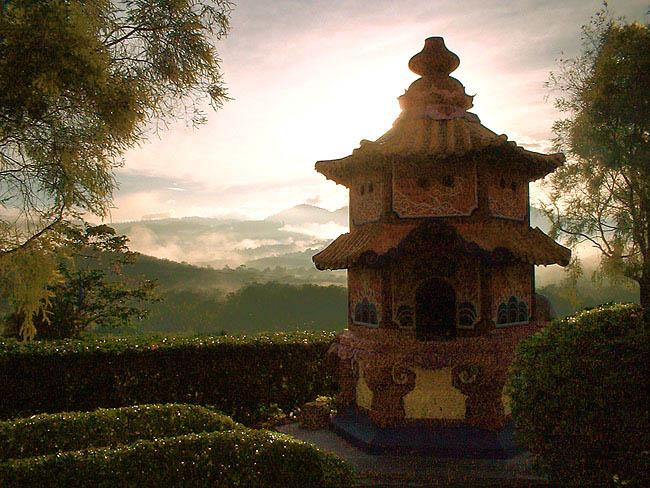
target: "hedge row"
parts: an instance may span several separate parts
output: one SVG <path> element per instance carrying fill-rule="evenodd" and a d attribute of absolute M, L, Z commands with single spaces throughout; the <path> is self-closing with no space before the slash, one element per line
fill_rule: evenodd
<path fill-rule="evenodd" d="M 101 447 L 106 447 L 132 443 L 138 440 L 177 436 L 185 434 L 231 430 L 245 428 L 226 415 L 195 405 L 169 404 L 165 405 L 143 405 L 113 409 L 100 409 L 90 412 L 68 412 L 53 414 L 43 414 L 0 423 L 0 460 L 38 456 L 59 452 Z"/>
<path fill-rule="evenodd" d="M 348 464 L 336 456 L 277 433 L 248 430 L 193 434 L 157 440 L 143 440 L 127 446 L 68 452 L 45 456 L 14 460 L 0 464 L 0 484 L 14 488 L 41 486 L 74 488 L 79 487 L 102 487 L 113 488 L 117 486 L 148 487 L 215 487 L 285 488 L 289 487 L 344 488 L 353 486 L 353 474 Z"/>
<path fill-rule="evenodd" d="M 212 405 L 239 420 L 248 420 L 264 405 L 274 404 L 288 412 L 319 395 L 331 393 L 334 389 L 333 372 L 323 360 L 336 333 L 314 332 L 298 332 L 243 336 L 209 336 L 169 338 L 149 337 L 110 338 L 20 343 L 13 340 L 0 340 L 0 419 L 46 412 L 57 412 L 152 403 L 186 403 Z"/>
<path fill-rule="evenodd" d="M 582 312 L 560 321 L 555 321 L 540 333 L 520 343 L 511 367 L 507 388 L 520 442 L 535 454 L 539 470 L 560 486 L 615 486 L 640 487 L 650 486 L 650 423 L 648 413 L 650 382 L 648 359 L 650 355 L 650 334 L 643 321 L 641 308 L 633 305 L 613 305 Z"/>

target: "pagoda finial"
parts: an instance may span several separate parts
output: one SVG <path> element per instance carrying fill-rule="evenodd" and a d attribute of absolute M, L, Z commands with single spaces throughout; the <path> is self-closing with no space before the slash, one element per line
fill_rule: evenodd
<path fill-rule="evenodd" d="M 460 63 L 458 56 L 446 48 L 443 37 L 430 37 L 425 40 L 425 45 L 422 51 L 412 57 L 408 64 L 409 69 L 420 76 L 431 76 L 446 77 L 458 67 Z"/>
<path fill-rule="evenodd" d="M 467 110 L 472 107 L 472 97 L 467 95 L 463 85 L 457 80 L 449 75 L 459 66 L 460 61 L 457 55 L 447 49 L 443 37 L 431 37 L 426 40 L 423 50 L 411 58 L 408 65 L 411 71 L 422 76 L 411 85 L 405 94 L 398 98 L 403 111 L 400 118 L 417 118 L 428 117 L 434 119 L 449 119 L 464 116 Z"/>

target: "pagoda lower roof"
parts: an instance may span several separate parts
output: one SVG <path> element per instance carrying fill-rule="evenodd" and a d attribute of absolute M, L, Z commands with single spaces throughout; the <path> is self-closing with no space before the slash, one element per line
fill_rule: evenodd
<path fill-rule="evenodd" d="M 349 186 L 350 181 L 358 175 L 386 167 L 392 162 L 403 160 L 424 161 L 443 164 L 447 161 L 470 158 L 474 154 L 491 153 L 507 166 L 514 167 L 526 173 L 530 182 L 538 179 L 553 171 L 565 162 L 564 154 L 543 154 L 528 150 L 507 139 L 507 135 L 498 135 L 481 124 L 477 116 L 466 112 L 462 116 L 449 119 L 437 119 L 426 116 L 416 117 L 401 117 L 396 120 L 392 129 L 375 141 L 362 140 L 359 147 L 350 155 L 341 159 L 320 161 L 316 163 L 316 170 L 335 182 Z"/>
<path fill-rule="evenodd" d="M 347 269 L 359 263 L 371 264 L 398 257 L 401 249 L 409 241 L 417 241 L 423 238 L 430 242 L 437 239 L 443 240 L 447 246 L 450 236 L 462 253 L 504 257 L 509 255 L 528 264 L 539 265 L 559 264 L 565 266 L 569 263 L 571 251 L 557 243 L 538 228 L 532 228 L 521 223 L 499 219 L 493 219 L 486 221 L 443 223 L 427 221 L 388 223 L 370 223 L 354 228 L 351 232 L 341 235 L 322 251 L 312 257 L 317 269 Z"/>

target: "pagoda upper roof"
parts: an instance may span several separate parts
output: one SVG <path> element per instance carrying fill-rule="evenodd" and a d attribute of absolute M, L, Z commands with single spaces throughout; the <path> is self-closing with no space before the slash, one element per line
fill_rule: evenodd
<path fill-rule="evenodd" d="M 467 111 L 472 105 L 472 98 L 466 94 L 463 85 L 449 74 L 459 65 L 458 57 L 447 49 L 442 38 L 433 37 L 426 40 L 424 49 L 409 60 L 409 69 L 423 76 L 415 81 L 399 99 L 402 112 L 389 131 L 375 141 L 362 140 L 359 147 L 350 155 L 340 159 L 316 162 L 316 170 L 338 183 L 346 185 L 359 175 L 389 166 L 394 162 L 407 161 L 422 163 L 446 164 L 489 154 L 495 156 L 506 165 L 524 172 L 531 182 L 553 171 L 565 161 L 562 153 L 544 154 L 527 150 L 510 140 L 504 135 L 498 135 L 483 125 L 477 116 Z"/>
<path fill-rule="evenodd" d="M 370 265 L 399 256 L 402 248 L 410 242 L 443 242 L 444 247 L 451 246 L 462 253 L 497 258 L 510 256 L 525 263 L 539 265 L 559 264 L 565 266 L 570 261 L 571 251 L 553 240 L 537 227 L 533 228 L 502 219 L 489 219 L 491 220 L 447 222 L 413 221 L 389 223 L 370 223 L 354 228 L 351 232 L 341 235 L 322 251 L 312 257 L 317 269 L 346 269 L 360 263 Z"/>

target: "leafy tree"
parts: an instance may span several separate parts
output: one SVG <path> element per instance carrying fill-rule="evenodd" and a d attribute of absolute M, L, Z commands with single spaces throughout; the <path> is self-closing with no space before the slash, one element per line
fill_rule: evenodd
<path fill-rule="evenodd" d="M 120 156 L 143 139 L 149 131 L 180 117 L 198 125 L 206 119 L 201 107 L 207 102 L 217 109 L 227 98 L 221 78 L 216 42 L 227 33 L 231 3 L 226 0 L 1 0 L 0 5 L 0 287 L 10 301 L 26 319 L 21 328 L 22 337 L 31 338 L 36 333 L 30 318 L 47 300 L 45 289 L 55 276 L 58 263 L 57 250 L 66 245 L 65 223 L 89 213 L 103 218 L 108 214 L 115 185 L 113 169 L 121 164 Z"/>
<path fill-rule="evenodd" d="M 554 123 L 555 146 L 569 155 L 567 163 L 550 177 L 550 202 L 544 208 L 553 225 L 552 234 L 565 234 L 569 244 L 574 246 L 582 242 L 591 242 L 602 254 L 600 273 L 634 280 L 639 283 L 641 304 L 647 311 L 650 307 L 650 26 L 611 19 L 605 7 L 596 14 L 589 25 L 583 27 L 583 53 L 576 58 L 561 60 L 559 71 L 551 74 L 548 86 L 563 93 L 555 101 L 557 107 L 569 116 Z"/>
<path fill-rule="evenodd" d="M 48 299 L 32 318 L 37 330 L 36 339 L 57 339 L 77 337 L 84 331 L 94 328 L 113 328 L 129 326 L 134 320 L 143 320 L 149 311 L 141 306 L 142 301 L 159 301 L 154 292 L 156 282 L 149 280 L 126 280 L 122 273 L 122 267 L 134 263 L 137 256 L 127 248 L 127 236 L 118 236 L 112 228 L 106 225 L 86 226 L 82 229 L 77 226 L 68 226 L 66 230 L 68 241 L 73 247 L 66 250 L 66 254 L 73 257 L 67 259 L 61 253 L 58 267 L 59 279 L 47 287 Z M 5 323 L 5 335 L 17 336 L 24 320 L 23 311 L 10 314 Z"/>

